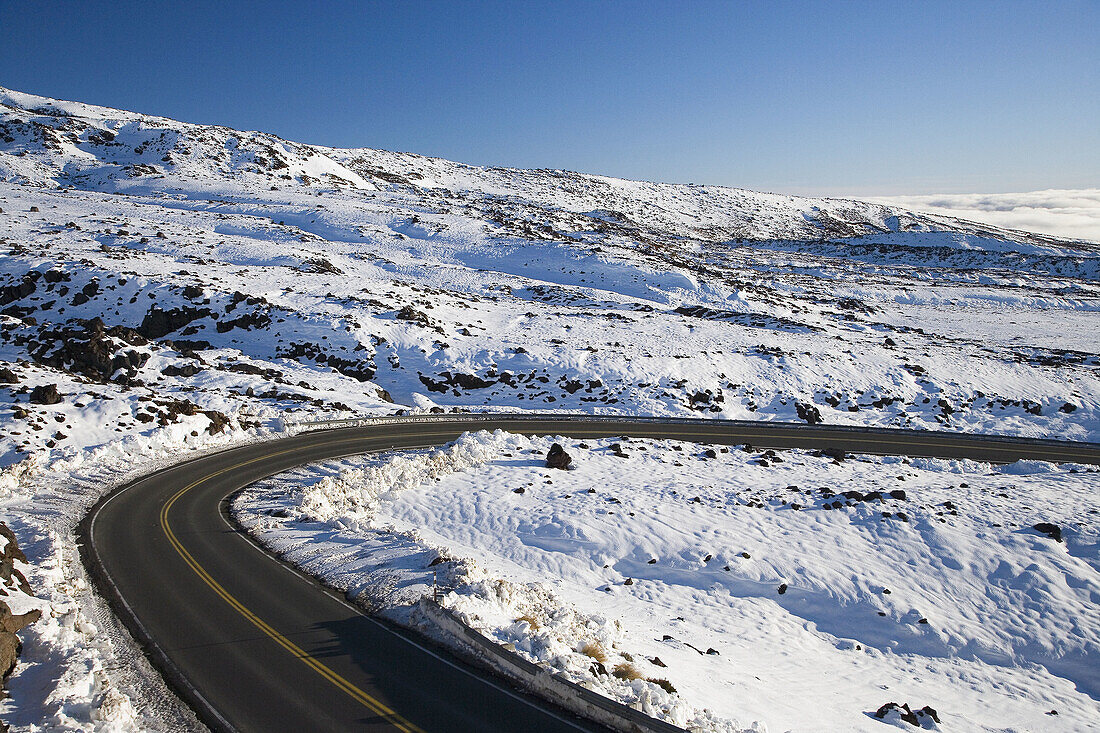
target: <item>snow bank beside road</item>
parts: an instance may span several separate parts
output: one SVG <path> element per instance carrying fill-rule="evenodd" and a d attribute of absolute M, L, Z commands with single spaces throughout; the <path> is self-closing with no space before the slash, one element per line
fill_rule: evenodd
<path fill-rule="evenodd" d="M 671 441 L 563 441 L 577 466 L 566 473 L 543 467 L 550 440 L 481 433 L 433 454 L 477 456 L 460 470 L 408 471 L 409 455 L 350 459 L 297 470 L 248 491 L 236 505 L 242 521 L 266 543 L 315 574 L 409 623 L 408 606 L 439 582 L 445 604 L 472 625 L 531 659 L 628 704 L 641 705 L 672 722 L 720 731 L 754 719 L 774 730 L 881 730 L 871 713 L 891 701 L 936 709 L 945 729 L 1085 730 L 1100 716 L 1098 664 L 1100 568 L 1095 552 L 1100 526 L 1092 506 L 1099 478 L 1094 468 L 1031 463 L 998 468 L 965 461 L 856 457 L 840 462 L 804 451 L 730 451 Z M 356 482 L 370 499 L 327 514 L 306 511 L 329 486 L 345 497 Z M 1059 527 L 1063 542 L 1033 528 L 1042 522 Z"/>
<path fill-rule="evenodd" d="M 0 701 L 0 720 L 16 732 L 51 730 L 85 733 L 155 731 L 174 733 L 202 728 L 192 712 L 171 692 L 106 604 L 91 588 L 76 545 L 75 526 L 102 495 L 134 478 L 181 459 L 189 451 L 197 453 L 263 437 L 262 430 L 191 434 L 177 425 L 169 425 L 144 435 L 133 435 L 82 451 L 65 451 L 62 458 L 46 456 L 17 463 L 0 471 L 0 509 L 29 560 L 17 567 L 25 573 L 35 596 L 18 595 L 6 598 L 15 613 L 38 608 L 43 617 L 20 632 L 24 649 L 9 683 L 10 698 Z"/>

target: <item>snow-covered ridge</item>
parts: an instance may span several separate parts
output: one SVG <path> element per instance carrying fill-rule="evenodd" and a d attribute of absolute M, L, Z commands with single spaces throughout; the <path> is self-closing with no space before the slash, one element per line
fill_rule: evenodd
<path fill-rule="evenodd" d="M 650 183 L 556 170 L 527 170 L 471 166 L 436 158 L 364 148 L 341 149 L 290 142 L 268 133 L 194 124 L 75 102 L 60 101 L 0 88 L 0 180 L 29 184 L 119 192 L 166 190 L 187 180 L 202 179 L 208 184 L 263 183 L 277 186 L 301 184 L 369 191 L 384 189 L 460 199 L 474 197 L 483 214 L 491 215 L 495 206 L 538 233 L 549 234 L 548 228 L 584 220 L 590 227 L 633 230 L 648 238 L 687 234 L 702 241 L 778 239 L 807 239 L 901 232 L 948 231 L 1028 242 L 1052 242 L 1058 240 L 937 216 L 916 214 L 904 209 L 846 199 L 806 198 L 716 186 Z"/>

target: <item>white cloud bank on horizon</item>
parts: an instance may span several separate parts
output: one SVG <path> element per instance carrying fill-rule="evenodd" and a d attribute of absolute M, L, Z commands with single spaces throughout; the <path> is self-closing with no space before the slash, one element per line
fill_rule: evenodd
<path fill-rule="evenodd" d="M 914 211 L 950 216 L 1005 227 L 1075 239 L 1082 239 L 1100 242 L 1100 188 L 1085 189 L 1057 189 L 1020 193 L 986 194 L 948 194 L 877 197 L 867 200 L 898 205 Z"/>

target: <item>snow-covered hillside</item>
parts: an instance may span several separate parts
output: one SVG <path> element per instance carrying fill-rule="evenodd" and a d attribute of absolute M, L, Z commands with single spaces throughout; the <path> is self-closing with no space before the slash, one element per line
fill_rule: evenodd
<path fill-rule="evenodd" d="M 482 168 L 404 153 L 335 149 L 286 141 L 272 135 L 201 125 L 0 90 L 0 417 L 0 501 L 39 559 L 52 564 L 36 585 L 60 607 L 90 603 L 71 544 L 72 525 L 99 494 L 144 461 L 167 459 L 181 451 L 267 433 L 295 421 L 401 410 L 527 409 L 699 416 L 897 426 L 1100 440 L 1100 247 L 854 201 L 802 198 L 711 186 L 656 184 L 559 171 Z M 39 684 L 24 689 L 0 710 L 46 708 L 59 693 Z M 57 702 L 59 726 L 89 726 L 94 705 Z M 27 646 L 70 670 L 89 663 L 43 641 Z M 145 684 L 107 676 L 132 694 Z M 64 688 L 80 699 L 80 682 Z"/>
<path fill-rule="evenodd" d="M 537 239 L 579 239 L 581 235 L 627 233 L 641 243 L 651 239 L 672 245 L 685 238 L 711 242 L 784 238 L 813 239 L 894 232 L 949 230 L 974 234 L 1014 236 L 1003 230 L 856 201 L 786 196 L 713 186 L 657 184 L 551 170 L 524 170 L 475 167 L 417 155 L 369 149 L 336 149 L 287 141 L 270 134 L 199 125 L 73 102 L 65 102 L 0 89 L 0 105 L 4 112 L 0 158 L 0 178 L 15 183 L 122 193 L 191 191 L 206 184 L 225 193 L 252 193 L 256 187 L 334 189 L 345 191 L 399 191 L 413 195 L 429 207 L 456 207 L 498 225 L 499 232 Z M 1032 234 L 1024 239 L 1047 240 Z"/>

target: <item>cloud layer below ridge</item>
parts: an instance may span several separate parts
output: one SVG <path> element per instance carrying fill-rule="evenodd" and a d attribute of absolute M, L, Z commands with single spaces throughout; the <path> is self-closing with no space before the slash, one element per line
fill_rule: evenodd
<path fill-rule="evenodd" d="M 1085 189 L 1057 189 L 1019 193 L 983 194 L 942 194 L 884 197 L 869 200 L 900 205 L 915 211 L 946 215 L 1006 227 L 1076 239 L 1100 241 L 1100 188 Z"/>

